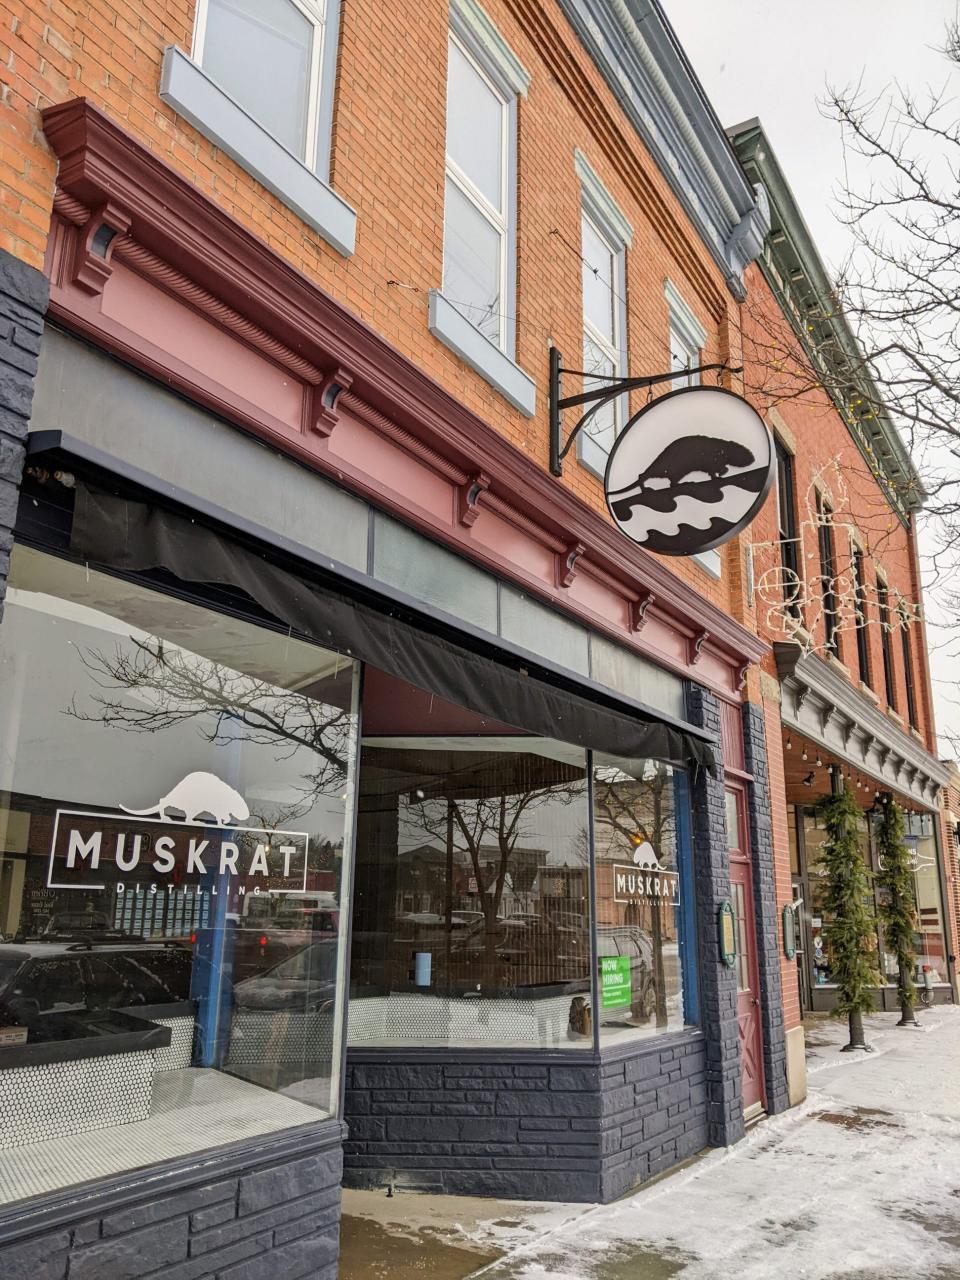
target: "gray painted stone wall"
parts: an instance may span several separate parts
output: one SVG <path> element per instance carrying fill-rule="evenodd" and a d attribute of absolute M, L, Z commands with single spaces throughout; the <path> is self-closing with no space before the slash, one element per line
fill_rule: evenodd
<path fill-rule="evenodd" d="M 736 1007 L 736 980 L 734 971 L 719 962 L 716 919 L 721 902 L 731 897 L 722 771 L 715 777 L 702 769 L 691 787 L 694 874 L 700 958 L 700 1021 L 706 1040 L 706 1071 L 708 1139 L 711 1146 L 728 1146 L 740 1140 L 744 1132 L 739 1041 Z M 720 741 L 720 716 L 717 698 L 699 685 L 687 685 L 687 717 L 690 722 L 709 731 Z"/>
<path fill-rule="evenodd" d="M 25 443 L 33 395 L 33 388 L 48 297 L 48 282 L 46 276 L 0 249 L 0 617 L 2 613 L 24 459 Z"/>
<path fill-rule="evenodd" d="M 617 1054 L 604 1054 L 601 1069 L 602 1099 L 601 1124 L 602 1161 L 601 1170 L 601 1200 L 608 1203 L 636 1185 L 700 1151 L 709 1144 L 707 1114 L 706 1049 L 702 1033 L 694 1032 L 659 1040 L 647 1046 L 638 1045 Z"/>
<path fill-rule="evenodd" d="M 336 1280 L 339 1239 L 342 1125 L 333 1121 L 279 1137 L 274 1145 L 283 1155 L 272 1154 L 269 1139 L 247 1153 L 236 1147 L 183 1167 L 162 1167 L 4 1209 L 0 1215 L 0 1277 L 11 1280 L 215 1280 Z"/>
<path fill-rule="evenodd" d="M 349 1136 L 344 1148 L 344 1185 L 355 1187 L 395 1186 L 426 1191 L 523 1199 L 605 1202 L 707 1146 L 706 1046 L 699 1031 L 634 1044 L 600 1056 L 498 1052 L 478 1056 L 477 1051 L 353 1050 L 348 1053 L 346 1116 Z"/>
<path fill-rule="evenodd" d="M 440 1192 L 524 1199 L 598 1201 L 601 1189 L 601 1120 L 600 1069 L 591 1056 L 563 1059 L 554 1052 L 515 1054 L 492 1051 L 480 1059 L 475 1050 L 426 1052 L 395 1050 L 350 1050 L 348 1056 L 345 1115 L 349 1136 L 344 1145 L 345 1186 L 399 1186 Z"/>
<path fill-rule="evenodd" d="M 780 964 L 781 946 L 781 923 L 776 891 L 769 778 L 763 714 L 761 708 L 745 702 L 742 711 L 746 771 L 753 775 L 753 782 L 748 788 L 748 821 L 752 855 L 753 881 L 762 1017 L 767 1110 L 771 1114 L 785 1110 L 790 1106 L 787 1082 L 785 1037 Z"/>

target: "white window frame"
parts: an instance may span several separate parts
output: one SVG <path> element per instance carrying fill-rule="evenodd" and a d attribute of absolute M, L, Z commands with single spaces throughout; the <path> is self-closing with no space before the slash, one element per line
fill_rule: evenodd
<path fill-rule="evenodd" d="M 664 291 L 668 305 L 668 358 L 672 369 L 674 345 L 683 346 L 689 358 L 687 368 L 695 368 L 702 363 L 702 355 L 707 339 L 706 332 L 677 288 L 668 278 L 664 283 Z M 722 576 L 722 556 L 719 547 L 689 557 L 711 576 L 719 580 Z M 671 381 L 671 390 L 701 385 L 700 373 L 685 375 L 678 371 L 678 376 Z"/>
<path fill-rule="evenodd" d="M 324 3 L 313 0 L 287 0 L 309 21 L 313 29 L 310 63 L 310 84 L 308 90 L 303 154 L 291 153 L 311 170 L 327 176 L 329 168 L 330 130 L 332 123 L 332 99 L 335 68 L 331 58 L 326 57 L 329 21 L 337 19 L 338 0 L 328 0 Z M 202 69 L 210 0 L 197 0 L 191 58 Z M 325 109 L 327 99 L 329 103 L 329 111 Z"/>
<path fill-rule="evenodd" d="M 442 288 L 429 291 L 428 325 L 430 332 L 528 418 L 534 416 L 536 408 L 536 383 L 516 362 L 517 184 L 518 98 L 527 94 L 530 76 L 477 0 L 449 0 L 449 35 L 506 107 L 503 188 L 503 247 L 499 343 L 492 342 L 445 295 Z M 455 166 L 445 162 L 445 174 L 489 221 L 489 201 L 478 203 L 476 191 Z M 445 271 L 445 246 L 441 274 Z"/>
<path fill-rule="evenodd" d="M 664 290 L 668 305 L 669 319 L 668 346 L 668 358 L 672 370 L 674 344 L 683 347 L 689 358 L 686 368 L 695 368 L 702 363 L 702 354 L 707 338 L 706 332 L 681 294 L 669 279 L 664 282 Z M 671 382 L 672 389 L 700 385 L 700 374 L 685 375 L 678 370 L 678 376 Z"/>
<path fill-rule="evenodd" d="M 614 241 L 601 220 L 592 213 L 589 205 L 585 200 L 581 212 L 581 228 L 584 221 L 588 223 L 610 253 L 613 276 L 611 281 L 612 303 L 613 342 L 601 333 L 587 316 L 583 306 L 582 322 L 583 336 L 589 338 L 611 362 L 615 376 L 627 377 L 625 278 L 625 245 Z M 580 462 L 603 479 L 609 453 L 597 439 L 589 434 L 589 426 L 580 434 L 579 451 Z M 628 412 L 628 396 L 620 395 L 612 402 L 614 417 L 614 439 L 622 431 Z"/>
<path fill-rule="evenodd" d="M 581 305 L 582 334 L 590 337 L 612 361 L 616 376 L 626 377 L 629 371 L 626 266 L 626 251 L 632 244 L 633 233 L 631 225 L 607 190 L 583 153 L 577 149 L 574 153 L 575 168 L 581 184 L 581 226 L 585 218 L 610 251 L 613 262 L 613 301 L 614 341 L 612 346 L 587 319 L 582 298 Z M 603 480 L 609 454 L 598 441 L 584 431 L 579 434 L 577 452 L 581 464 Z M 614 400 L 614 435 L 618 435 L 627 421 L 629 413 L 629 397 L 625 394 Z"/>
<path fill-rule="evenodd" d="M 469 44 L 451 28 L 448 38 L 448 46 L 454 46 L 471 66 L 501 105 L 501 170 L 499 175 L 502 205 L 499 210 L 485 197 L 445 149 L 445 176 L 473 206 L 483 219 L 497 231 L 500 239 L 499 288 L 500 310 L 499 317 L 499 341 L 496 345 L 504 354 L 512 355 L 515 339 L 512 317 L 513 303 L 510 291 L 511 276 L 510 259 L 516 252 L 515 244 L 511 246 L 511 133 L 515 134 L 515 95 L 506 93 L 494 77 L 489 74 L 482 59 L 478 58 Z M 443 278 L 442 293 L 458 310 L 463 300 L 450 298 L 446 291 L 447 248 L 445 242 L 443 254 Z"/>

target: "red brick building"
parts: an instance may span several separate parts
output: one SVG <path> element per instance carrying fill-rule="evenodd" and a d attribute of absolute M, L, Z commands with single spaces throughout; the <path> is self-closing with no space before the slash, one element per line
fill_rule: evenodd
<path fill-rule="evenodd" d="M 894 426 L 877 407 L 880 392 L 853 378 L 844 386 L 837 354 L 855 342 L 842 316 L 833 311 L 828 278 L 762 126 L 755 120 L 733 130 L 732 141 L 752 181 L 762 184 L 771 204 L 771 230 L 763 256 L 747 272 L 748 299 L 742 309 L 746 384 L 775 434 L 779 464 L 777 492 L 752 527 L 752 591 L 759 633 L 773 645 L 762 678 L 772 772 L 780 772 L 773 814 L 781 895 L 800 900 L 800 950 L 795 975 L 784 960 L 784 1002 L 788 1026 L 802 1009 L 828 1009 L 833 1001 L 817 860 L 822 835 L 811 809 L 815 798 L 830 791 L 832 767 L 840 769 L 864 810 L 863 845 L 869 868 L 877 869 L 869 816 L 882 793 L 891 792 L 906 811 L 909 838 L 917 850 L 916 886 L 921 930 L 918 963 L 934 976 L 938 999 L 955 999 L 957 935 L 947 895 L 952 875 L 943 853 L 939 795 L 949 775 L 937 755 L 916 537 L 916 518 L 924 500 L 923 485 Z M 877 954 L 888 978 L 880 1006 L 896 1007 L 895 963 L 884 952 L 881 937 Z"/>
<path fill-rule="evenodd" d="M 689 558 L 656 556 L 622 535 L 606 513 L 602 476 L 613 439 L 650 396 L 712 380 L 738 391 L 753 307 L 774 305 L 755 260 L 769 228 L 767 204 L 736 158 L 659 7 L 594 0 L 463 0 L 390 9 L 361 0 L 212 0 L 164 4 L 0 3 L 6 75 L 0 110 L 0 551 L 7 600 L 0 630 L 0 708 L 7 747 L 0 818 L 0 1117 L 0 1269 L 83 1275 L 334 1275 L 341 1182 L 506 1196 L 606 1201 L 705 1147 L 739 1141 L 747 1119 L 803 1096 L 795 969 L 783 959 L 779 909 L 790 899 L 784 747 L 770 630 L 757 599 L 755 531 Z M 606 407 L 551 470 L 577 419 L 551 402 L 551 351 L 561 353 L 563 396 L 594 379 L 631 374 L 666 379 Z M 913 572 L 897 534 L 883 562 L 898 591 Z M 931 742 L 926 681 L 918 680 L 918 752 Z M 769 408 L 782 439 L 804 439 L 805 423 Z"/>

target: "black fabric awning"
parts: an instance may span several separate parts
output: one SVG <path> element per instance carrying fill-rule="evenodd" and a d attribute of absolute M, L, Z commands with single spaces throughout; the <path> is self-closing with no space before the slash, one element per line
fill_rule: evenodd
<path fill-rule="evenodd" d="M 337 586 L 307 581 L 232 537 L 163 507 L 104 492 L 78 480 L 70 550 L 81 559 L 120 571 L 166 570 L 182 582 L 238 588 L 274 619 L 322 645 L 361 660 L 462 707 L 530 733 L 623 757 L 659 759 L 684 767 L 717 769 L 709 736 L 647 710 L 619 710 L 530 673 L 514 654 L 492 656 L 451 640 L 399 614 L 386 603 L 380 608 L 352 597 Z"/>

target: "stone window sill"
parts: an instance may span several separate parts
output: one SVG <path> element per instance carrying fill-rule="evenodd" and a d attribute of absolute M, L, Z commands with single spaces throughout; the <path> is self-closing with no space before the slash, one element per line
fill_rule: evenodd
<path fill-rule="evenodd" d="M 534 381 L 501 350 L 491 342 L 447 300 L 439 290 L 431 290 L 429 296 L 429 311 L 428 324 L 431 333 L 457 355 L 527 417 L 534 416 L 536 404 L 536 390 Z"/>
<path fill-rule="evenodd" d="M 355 211 L 309 168 L 278 142 L 231 98 L 196 64 L 180 49 L 169 45 L 164 54 L 160 85 L 160 98 L 187 120 L 205 137 L 229 155 L 246 171 L 276 196 L 339 253 L 348 256 L 354 253 L 357 215 Z"/>

